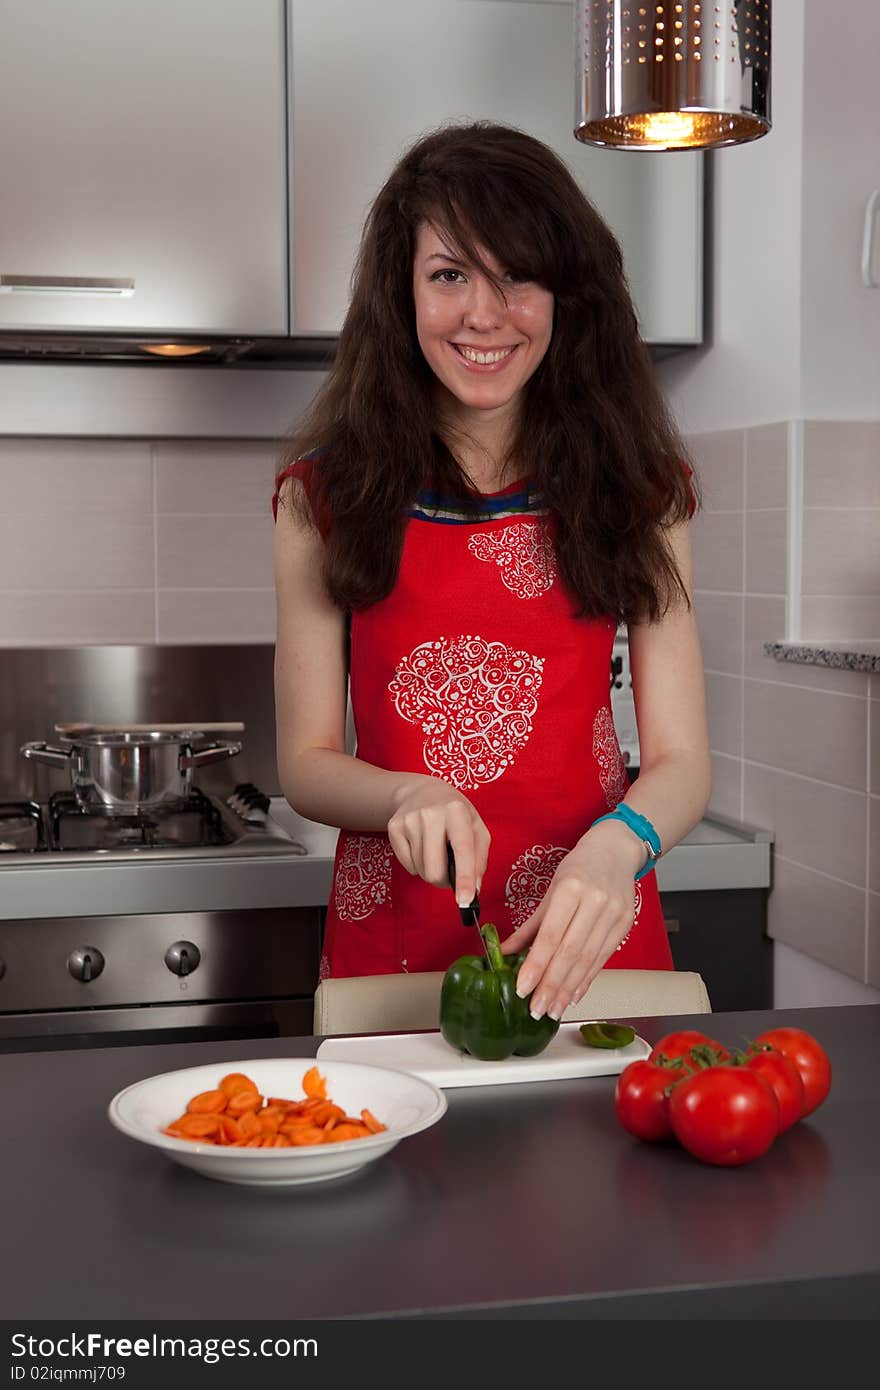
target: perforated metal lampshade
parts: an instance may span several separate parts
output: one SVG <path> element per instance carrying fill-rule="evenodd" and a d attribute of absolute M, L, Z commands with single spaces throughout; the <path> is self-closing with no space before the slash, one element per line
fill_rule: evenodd
<path fill-rule="evenodd" d="M 611 148 L 667 150 L 709 148 L 752 141 L 770 130 L 771 0 L 576 0 L 576 77 L 575 136 L 585 143 Z"/>

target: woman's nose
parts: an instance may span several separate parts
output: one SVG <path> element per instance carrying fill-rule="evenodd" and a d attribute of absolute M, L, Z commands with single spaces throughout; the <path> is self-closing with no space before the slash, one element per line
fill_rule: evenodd
<path fill-rule="evenodd" d="M 506 306 L 500 291 L 484 276 L 477 274 L 471 278 L 463 316 L 464 324 L 479 329 L 488 329 L 498 326 L 503 320 L 506 310 Z"/>

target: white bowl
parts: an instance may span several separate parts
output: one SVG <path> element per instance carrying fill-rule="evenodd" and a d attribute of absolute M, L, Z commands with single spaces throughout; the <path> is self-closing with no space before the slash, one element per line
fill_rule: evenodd
<path fill-rule="evenodd" d="M 212 1063 L 159 1075 L 134 1083 L 116 1094 L 108 1108 L 109 1119 L 122 1133 L 161 1150 L 167 1157 L 210 1178 L 245 1185 L 279 1187 L 316 1183 L 349 1174 L 385 1155 L 402 1140 L 435 1124 L 447 1110 L 446 1096 L 431 1082 L 407 1073 L 360 1063 L 321 1061 L 309 1056 Z M 375 1135 L 328 1144 L 277 1149 L 235 1148 L 174 1138 L 161 1131 L 182 1113 L 194 1095 L 216 1088 L 226 1074 L 240 1071 L 252 1079 L 263 1096 L 295 1100 L 303 1098 L 302 1080 L 306 1071 L 315 1064 L 327 1083 L 327 1097 L 353 1115 L 366 1108 L 388 1128 Z"/>

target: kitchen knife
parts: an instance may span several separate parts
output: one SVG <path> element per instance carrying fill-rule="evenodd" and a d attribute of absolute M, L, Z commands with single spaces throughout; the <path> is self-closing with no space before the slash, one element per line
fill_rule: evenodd
<path fill-rule="evenodd" d="M 488 948 L 480 930 L 480 906 L 478 897 L 476 893 L 470 905 L 459 908 L 462 921 L 465 926 L 476 926 L 483 954 L 491 970 L 495 971 L 495 966 L 489 953 Z M 447 854 L 448 874 L 451 887 L 455 895 L 456 878 L 454 854 L 451 844 L 447 840 Z"/>

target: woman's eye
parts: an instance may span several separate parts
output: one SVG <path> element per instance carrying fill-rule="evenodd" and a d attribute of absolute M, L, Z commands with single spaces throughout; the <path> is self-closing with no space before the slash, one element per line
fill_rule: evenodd
<path fill-rule="evenodd" d="M 458 277 L 461 277 L 461 272 L 457 270 L 447 268 L 436 272 L 431 277 L 432 281 L 447 284 L 458 283 Z M 445 277 L 454 277 L 450 279 Z"/>

